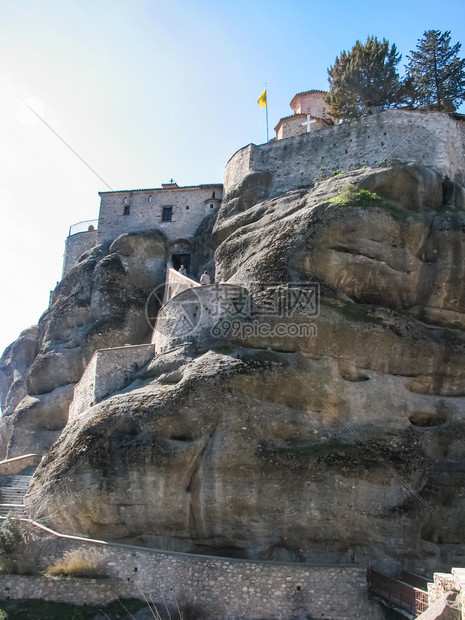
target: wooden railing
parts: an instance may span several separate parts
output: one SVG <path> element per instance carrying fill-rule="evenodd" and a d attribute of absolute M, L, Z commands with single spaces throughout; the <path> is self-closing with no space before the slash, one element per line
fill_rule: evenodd
<path fill-rule="evenodd" d="M 407 583 L 382 574 L 372 569 L 367 569 L 367 580 L 370 593 L 375 594 L 385 599 L 393 605 L 408 612 L 414 616 L 424 612 L 428 607 L 428 593 Z"/>

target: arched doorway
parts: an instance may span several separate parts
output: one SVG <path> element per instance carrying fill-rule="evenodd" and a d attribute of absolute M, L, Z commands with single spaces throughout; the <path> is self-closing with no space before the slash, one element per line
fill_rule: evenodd
<path fill-rule="evenodd" d="M 191 245 L 188 241 L 183 239 L 180 239 L 171 244 L 172 252 L 171 261 L 174 269 L 179 270 L 180 266 L 183 265 L 189 273 L 190 270 L 192 254 Z"/>

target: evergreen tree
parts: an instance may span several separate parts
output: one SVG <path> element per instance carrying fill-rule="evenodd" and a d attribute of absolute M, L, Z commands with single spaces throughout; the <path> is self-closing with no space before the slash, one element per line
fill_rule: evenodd
<path fill-rule="evenodd" d="M 348 52 L 344 51 L 337 57 L 333 66 L 328 69 L 330 91 L 326 98 L 331 114 L 334 118 L 348 119 L 366 115 L 379 110 L 395 107 L 401 102 L 403 88 L 396 69 L 401 57 L 397 52 L 395 45 L 389 46 L 389 42 L 385 39 L 381 42 L 375 37 L 368 37 L 366 45 L 357 41 L 352 50 Z"/>
<path fill-rule="evenodd" d="M 438 30 L 425 31 L 422 39 L 418 40 L 417 51 L 411 51 L 411 55 L 407 57 L 409 61 L 407 68 L 406 85 L 407 93 L 412 105 L 416 105 L 438 110 L 453 111 L 460 105 L 465 98 L 465 59 L 459 59 L 458 54 L 461 47 L 460 43 L 451 46 L 450 30 L 442 33 Z"/>

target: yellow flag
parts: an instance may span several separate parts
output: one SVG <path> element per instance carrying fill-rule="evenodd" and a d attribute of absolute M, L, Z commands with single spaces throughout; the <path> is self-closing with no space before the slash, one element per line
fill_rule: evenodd
<path fill-rule="evenodd" d="M 267 106 L 267 98 L 266 87 L 265 89 L 261 94 L 257 100 L 257 102 L 262 108 Z"/>

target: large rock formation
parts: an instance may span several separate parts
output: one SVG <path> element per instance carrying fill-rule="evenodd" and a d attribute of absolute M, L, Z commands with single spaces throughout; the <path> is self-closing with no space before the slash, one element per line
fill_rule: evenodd
<path fill-rule="evenodd" d="M 357 560 L 388 570 L 401 566 L 421 572 L 444 569 L 464 562 L 465 470 L 464 462 L 465 414 L 463 257 L 465 249 L 463 188 L 444 180 L 430 168 L 398 164 L 378 170 L 362 169 L 254 205 L 254 178 L 246 178 L 223 203 L 213 234 L 218 243 L 215 258 L 217 272 L 252 292 L 254 309 L 217 325 L 222 341 L 185 344 L 157 356 L 123 391 L 90 408 L 66 427 L 37 472 L 27 500 L 32 513 L 61 531 L 178 550 L 254 558 L 332 563 Z M 51 376 L 33 362 L 29 384 Z M 116 256 L 99 259 L 108 262 L 124 277 Z M 106 282 L 104 268 L 95 285 Z M 319 307 L 314 293 L 319 285 Z"/>
<path fill-rule="evenodd" d="M 164 283 L 164 267 L 166 263 L 166 249 L 161 233 L 133 233 L 119 236 L 112 244 L 98 246 L 83 255 L 77 264 L 56 287 L 51 296 L 50 306 L 39 321 L 39 325 L 23 332 L 18 340 L 7 348 L 0 362 L 0 391 L 3 416 L 1 426 L 1 445 L 0 458 L 13 457 L 30 452 L 45 453 L 67 423 L 69 404 L 72 400 L 74 384 L 79 380 L 95 349 L 150 341 L 151 326 L 146 317 L 146 302 L 151 289 Z"/>

